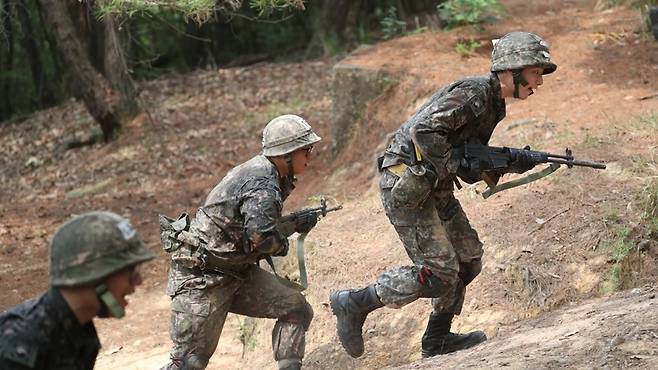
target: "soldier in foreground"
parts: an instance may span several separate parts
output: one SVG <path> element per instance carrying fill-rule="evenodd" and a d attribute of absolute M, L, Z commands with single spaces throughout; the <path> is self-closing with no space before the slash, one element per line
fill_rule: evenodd
<path fill-rule="evenodd" d="M 0 314 L 0 369 L 93 369 L 100 344 L 93 322 L 94 317 L 110 317 L 121 318 L 125 315 L 126 299 L 142 281 L 138 268 L 140 264 L 153 258 L 151 252 L 146 249 L 128 220 L 109 212 L 91 212 L 73 218 L 58 229 L 50 243 L 49 290 L 40 297 L 27 301 Z"/>
<path fill-rule="evenodd" d="M 280 221 L 283 202 L 294 188 L 295 175 L 303 173 L 309 162 L 313 145 L 320 140 L 305 120 L 296 115 L 283 115 L 269 122 L 263 132 L 263 152 L 231 170 L 211 192 L 191 223 L 184 214 L 177 221 L 161 216 L 161 236 L 164 249 L 171 254 L 172 259 L 167 292 L 172 297 L 170 333 L 174 346 L 167 369 L 205 369 L 217 346 L 228 312 L 254 317 L 277 319 L 272 335 L 273 353 L 280 369 L 300 369 L 305 347 L 305 335 L 313 316 L 312 308 L 298 289 L 281 278 L 258 267 L 259 260 L 288 254 L 287 237 L 295 232 L 306 233 L 317 223 L 317 216 L 303 217 L 287 224 Z"/>
<path fill-rule="evenodd" d="M 381 307 L 399 308 L 420 298 L 431 298 L 433 307 L 422 341 L 422 357 L 428 357 L 468 348 L 486 340 L 485 332 L 479 331 L 463 334 L 451 333 L 452 318 L 461 312 L 464 300 L 465 288 L 481 271 L 482 244 L 452 192 L 463 160 L 455 153 L 460 153 L 459 147 L 469 140 L 475 139 L 487 145 L 496 125 L 506 116 L 505 99 L 527 99 L 543 82 L 543 75 L 553 73 L 557 67 L 551 60 L 547 43 L 536 35 L 525 32 L 513 32 L 504 36 L 495 43 L 492 55 L 491 74 L 459 80 L 437 91 L 395 134 L 378 164 L 381 175 L 379 184 L 381 197 L 386 214 L 399 236 L 413 264 L 388 270 L 380 275 L 376 282 L 362 289 L 336 291 L 330 294 L 330 302 L 333 312 L 337 317 L 337 332 L 344 349 L 353 357 L 360 357 L 364 351 L 362 327 L 369 312 Z M 522 150 L 511 164 L 508 172 L 523 173 L 534 167 L 534 163 Z"/>

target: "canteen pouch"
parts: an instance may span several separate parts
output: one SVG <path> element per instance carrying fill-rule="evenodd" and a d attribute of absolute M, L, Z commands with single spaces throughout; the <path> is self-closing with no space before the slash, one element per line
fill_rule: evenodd
<path fill-rule="evenodd" d="M 407 167 L 396 182 L 391 191 L 391 198 L 395 207 L 412 208 L 418 208 L 429 196 L 433 188 L 433 183 L 429 178 L 429 172 L 420 164 Z"/>

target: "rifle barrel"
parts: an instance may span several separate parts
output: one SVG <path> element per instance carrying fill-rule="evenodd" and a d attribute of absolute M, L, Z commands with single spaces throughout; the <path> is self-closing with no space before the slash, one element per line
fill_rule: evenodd
<path fill-rule="evenodd" d="M 606 169 L 606 165 L 602 163 L 590 161 L 578 160 L 572 160 L 556 159 L 550 158 L 549 157 L 548 162 L 552 163 L 565 164 L 568 166 L 581 166 L 594 168 L 599 169 Z"/>

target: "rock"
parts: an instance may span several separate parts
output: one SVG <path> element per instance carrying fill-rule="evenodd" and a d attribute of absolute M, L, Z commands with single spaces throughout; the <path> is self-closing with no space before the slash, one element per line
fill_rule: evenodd
<path fill-rule="evenodd" d="M 334 157 L 346 147 L 353 137 L 358 124 L 360 124 L 368 102 L 380 95 L 386 87 L 395 82 L 391 76 L 384 71 L 367 69 L 344 62 L 340 62 L 333 67 L 333 109 L 332 122 L 333 126 L 332 153 Z"/>

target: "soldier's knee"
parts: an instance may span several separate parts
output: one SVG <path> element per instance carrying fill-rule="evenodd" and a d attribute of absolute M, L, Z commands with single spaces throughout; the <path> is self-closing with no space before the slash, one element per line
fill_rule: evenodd
<path fill-rule="evenodd" d="M 296 323 L 302 325 L 305 331 L 309 329 L 311 322 L 313 318 L 314 314 L 312 307 L 309 303 L 305 301 L 302 308 L 298 310 L 291 312 L 284 316 L 279 318 L 279 321 L 291 323 Z"/>
<path fill-rule="evenodd" d="M 459 275 L 465 287 L 467 285 L 471 282 L 478 276 L 482 268 L 482 264 L 480 258 L 467 263 L 460 263 L 460 270 Z"/>
<path fill-rule="evenodd" d="M 429 268 L 424 266 L 418 270 L 417 279 L 421 286 L 421 296 L 427 298 L 437 298 L 446 295 L 446 292 L 455 290 L 454 286 L 461 284 L 461 281 L 456 271 L 454 274 L 446 273 L 442 274 L 439 276 Z"/>

